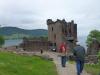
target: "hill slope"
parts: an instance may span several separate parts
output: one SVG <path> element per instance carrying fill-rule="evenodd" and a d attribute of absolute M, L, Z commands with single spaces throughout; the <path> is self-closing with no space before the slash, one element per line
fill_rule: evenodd
<path fill-rule="evenodd" d="M 32 36 L 37 36 L 35 37 L 40 36 L 47 36 L 47 30 L 43 29 L 40 29 L 28 30 L 15 27 L 4 27 L 0 28 L 0 35 L 7 36 L 11 36 L 17 34 L 21 35 L 19 34 L 23 35 Z"/>

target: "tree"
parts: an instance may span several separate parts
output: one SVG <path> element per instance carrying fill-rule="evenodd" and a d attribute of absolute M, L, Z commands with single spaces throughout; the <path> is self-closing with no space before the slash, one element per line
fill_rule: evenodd
<path fill-rule="evenodd" d="M 48 39 L 48 37 L 46 36 L 41 36 L 39 37 L 42 41 L 43 40 L 47 41 Z"/>
<path fill-rule="evenodd" d="M 94 38 L 99 42 L 100 42 L 100 31 L 98 30 L 92 30 L 87 37 L 87 38 L 86 42 L 88 46 L 91 44 Z"/>
<path fill-rule="evenodd" d="M 0 36 L 0 48 L 4 43 L 5 41 L 3 36 Z"/>
<path fill-rule="evenodd" d="M 99 65 L 100 63 L 100 49 L 97 56 L 98 56 Z"/>

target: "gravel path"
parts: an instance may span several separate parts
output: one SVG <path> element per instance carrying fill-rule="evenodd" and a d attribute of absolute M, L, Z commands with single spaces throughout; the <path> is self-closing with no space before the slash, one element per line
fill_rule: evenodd
<path fill-rule="evenodd" d="M 58 53 L 50 52 L 48 53 L 47 53 L 52 59 L 53 57 L 54 62 L 56 65 L 58 73 L 58 75 L 76 75 L 76 70 L 75 63 L 72 64 L 68 62 L 67 63 L 65 68 L 62 68 L 60 61 L 60 56 L 59 58 Z M 91 75 L 89 74 L 85 71 L 83 71 L 82 75 Z"/>

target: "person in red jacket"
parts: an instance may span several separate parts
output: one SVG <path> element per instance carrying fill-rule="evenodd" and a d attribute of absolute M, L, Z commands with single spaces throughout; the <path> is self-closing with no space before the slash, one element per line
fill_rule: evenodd
<path fill-rule="evenodd" d="M 67 59 L 66 55 L 67 51 L 67 46 L 65 42 L 63 42 L 62 44 L 61 42 L 60 49 L 59 48 L 61 55 L 61 63 L 62 67 L 65 67 Z"/>

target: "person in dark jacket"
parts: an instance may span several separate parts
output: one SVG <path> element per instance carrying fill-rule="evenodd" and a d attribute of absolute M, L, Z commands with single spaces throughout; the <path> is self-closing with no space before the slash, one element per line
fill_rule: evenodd
<path fill-rule="evenodd" d="M 42 49 L 40 50 L 41 54 L 43 54 L 43 50 Z"/>
<path fill-rule="evenodd" d="M 83 46 L 77 45 L 75 46 L 77 47 L 74 47 L 73 51 L 76 58 L 76 65 L 77 71 L 77 75 L 81 75 L 81 74 L 83 70 L 85 57 L 85 48 Z"/>

